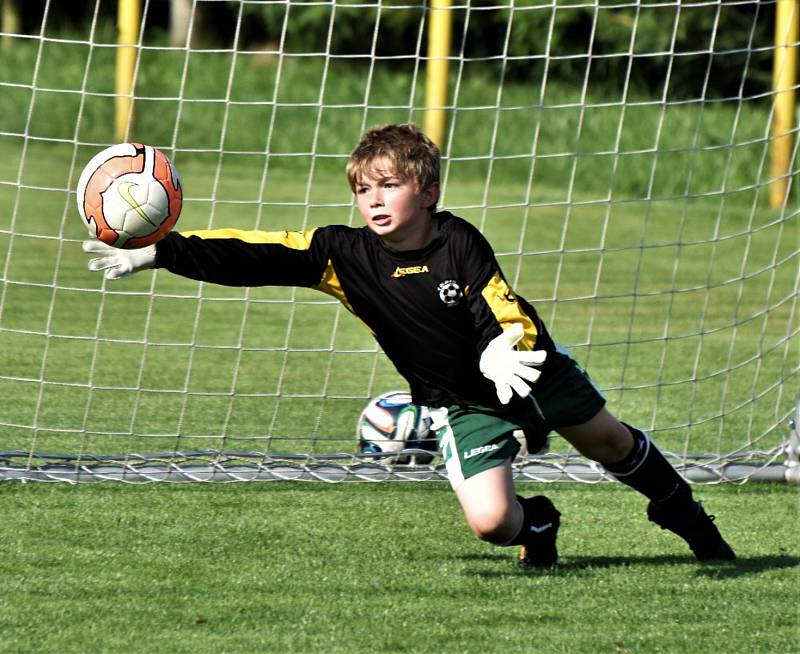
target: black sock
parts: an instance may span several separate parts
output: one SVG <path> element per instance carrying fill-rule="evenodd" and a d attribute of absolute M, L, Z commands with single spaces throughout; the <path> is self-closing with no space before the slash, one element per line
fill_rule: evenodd
<path fill-rule="evenodd" d="M 512 546 L 524 544 L 529 540 L 532 526 L 541 527 L 543 524 L 552 523 L 557 530 L 560 522 L 560 514 L 554 507 L 549 499 L 544 496 L 537 496 L 529 498 L 523 498 L 517 494 L 517 499 L 523 509 L 523 520 L 519 533 L 505 545 Z"/>
<path fill-rule="evenodd" d="M 504 545 L 507 546 L 514 546 L 522 544 L 527 533 L 528 529 L 527 525 L 529 516 L 526 507 L 525 499 L 521 496 L 517 495 L 516 498 L 523 510 L 523 519 L 519 531 L 515 537 Z"/>
<path fill-rule="evenodd" d="M 688 484 L 669 462 L 643 431 L 623 423 L 633 436 L 634 445 L 630 453 L 620 462 L 604 466 L 617 480 L 638 491 L 664 510 L 672 512 L 688 511 L 693 505 L 692 492 Z"/>

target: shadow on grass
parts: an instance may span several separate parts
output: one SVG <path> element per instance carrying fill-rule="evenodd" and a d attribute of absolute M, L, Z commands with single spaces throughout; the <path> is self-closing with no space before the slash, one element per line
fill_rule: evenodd
<path fill-rule="evenodd" d="M 699 562 L 691 555 L 625 556 L 614 557 L 590 556 L 563 557 L 563 561 L 553 568 L 538 570 L 522 570 L 516 567 L 513 556 L 507 554 L 493 553 L 484 555 L 473 554 L 458 556 L 460 560 L 470 562 L 505 562 L 509 566 L 505 570 L 466 570 L 464 575 L 489 577 L 518 576 L 522 574 L 547 574 L 552 575 L 571 574 L 605 569 L 638 566 L 669 566 L 690 564 L 696 567 L 695 575 L 716 578 L 733 578 L 760 573 L 772 570 L 800 566 L 800 556 L 775 555 L 740 557 L 733 561 L 707 562 Z"/>

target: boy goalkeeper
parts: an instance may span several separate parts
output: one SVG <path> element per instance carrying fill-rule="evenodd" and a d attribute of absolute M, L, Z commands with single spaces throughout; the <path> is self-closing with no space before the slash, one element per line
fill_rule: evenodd
<path fill-rule="evenodd" d="M 555 430 L 585 456 L 602 464 L 614 477 L 648 497 L 649 520 L 683 537 L 700 561 L 736 558 L 685 482 L 642 430 L 618 421 L 605 407 L 605 400 L 587 376 L 553 340 L 533 307 L 510 288 L 486 239 L 468 222 L 446 211 L 437 211 L 440 152 L 414 125 L 387 125 L 366 131 L 347 164 L 347 177 L 367 226 L 360 228 L 334 225 L 296 232 L 267 232 L 230 229 L 171 233 L 158 243 L 139 250 L 117 250 L 97 241 L 86 241 L 84 250 L 95 255 L 88 267 L 112 280 L 148 268 L 160 268 L 196 280 L 233 286 L 285 285 L 310 287 L 334 296 L 366 325 L 409 385 L 415 403 L 433 408 L 434 427 L 450 481 L 470 527 L 479 538 L 500 546 L 520 545 L 520 565 L 528 568 L 555 565 L 559 513 L 547 497 L 522 498 L 515 494 L 511 464 L 520 447 L 512 432 L 520 428 L 534 441 Z"/>

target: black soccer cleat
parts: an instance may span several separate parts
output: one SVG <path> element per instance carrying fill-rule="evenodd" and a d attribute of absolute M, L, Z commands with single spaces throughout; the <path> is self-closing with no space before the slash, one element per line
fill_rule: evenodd
<path fill-rule="evenodd" d="M 525 569 L 553 567 L 557 561 L 557 550 L 556 543 L 557 535 L 560 524 L 560 514 L 553 504 L 547 497 L 541 495 L 522 500 L 526 520 L 523 528 L 528 531 L 520 548 L 518 566 Z"/>
<path fill-rule="evenodd" d="M 673 532 L 685 540 L 699 561 L 728 561 L 736 559 L 735 553 L 723 538 L 714 522 L 715 516 L 706 514 L 700 502 L 693 502 L 694 515 L 682 516 L 668 513 L 650 501 L 647 511 L 649 520 L 662 528 Z"/>

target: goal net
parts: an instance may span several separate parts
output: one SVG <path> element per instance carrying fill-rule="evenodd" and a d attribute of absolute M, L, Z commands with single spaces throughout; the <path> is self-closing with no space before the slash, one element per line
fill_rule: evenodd
<path fill-rule="evenodd" d="M 368 399 L 406 386 L 360 323 L 328 296 L 297 288 L 234 289 L 192 282 L 159 270 L 108 283 L 87 270 L 75 197 L 78 174 L 94 152 L 126 138 L 160 147 L 181 171 L 185 200 L 178 230 L 230 227 L 275 231 L 360 221 L 343 173 L 348 154 L 365 128 L 385 122 L 425 122 L 431 13 L 440 10 L 452 17 L 444 106 L 443 156 L 443 207 L 475 223 L 490 240 L 514 289 L 534 304 L 556 339 L 570 349 L 605 394 L 612 412 L 648 431 L 691 481 L 797 479 L 798 293 L 800 250 L 797 197 L 790 184 L 797 172 L 796 127 L 784 119 L 793 93 L 798 15 L 778 21 L 778 7 L 796 9 L 796 2 L 529 0 L 428 6 L 415 0 L 185 2 L 143 2 L 131 46 L 119 46 L 115 3 L 87 2 L 81 11 L 48 1 L 19 6 L 19 21 L 4 23 L 0 58 L 0 479 L 81 480 L 443 479 L 441 460 L 416 465 L 357 453 L 355 424 Z M 546 451 L 518 457 L 514 469 L 522 479 L 599 481 L 605 474 L 554 436 Z M 124 53 L 132 54 L 132 91 L 120 90 Z M 125 135 L 114 133 L 121 105 Z M 776 73 L 789 82 L 775 90 Z"/>

